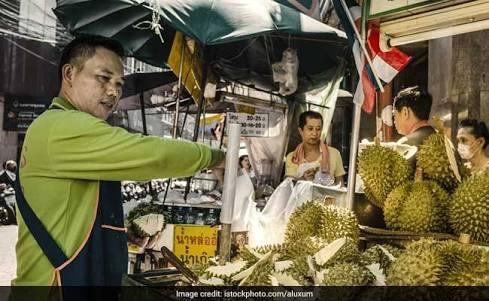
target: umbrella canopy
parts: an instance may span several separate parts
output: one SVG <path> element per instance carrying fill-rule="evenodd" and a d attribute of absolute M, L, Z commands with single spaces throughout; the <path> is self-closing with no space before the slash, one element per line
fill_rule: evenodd
<path fill-rule="evenodd" d="M 270 0 L 103 0 L 57 0 L 57 6 L 54 11 L 58 18 L 73 35 L 95 34 L 115 39 L 123 45 L 127 55 L 157 66 L 164 66 L 169 55 L 175 32 L 180 31 L 210 49 L 214 56 L 210 58 L 219 74 L 270 89 L 273 84 L 271 77 L 271 63 L 281 60 L 281 53 L 289 46 L 297 49 L 300 63 L 299 75 L 310 79 L 316 75 L 338 64 L 338 59 L 346 54 L 347 45 L 344 33 L 311 18 L 294 9 Z M 258 74 L 262 76 L 255 82 L 254 77 Z"/>

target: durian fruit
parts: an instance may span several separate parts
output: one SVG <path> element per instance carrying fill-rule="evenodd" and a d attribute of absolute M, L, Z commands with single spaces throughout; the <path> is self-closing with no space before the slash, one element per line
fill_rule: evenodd
<path fill-rule="evenodd" d="M 413 173 L 412 168 L 408 161 L 393 149 L 381 146 L 377 139 L 375 145 L 369 145 L 358 155 L 358 172 L 364 183 L 364 192 L 369 201 L 378 207 L 383 208 L 385 200 L 390 192 L 396 187 L 407 181 L 411 178 Z"/>
<path fill-rule="evenodd" d="M 133 232 L 140 237 L 149 237 L 155 235 L 157 232 L 162 231 L 165 225 L 165 219 L 163 214 L 156 214 L 152 213 L 148 214 L 139 217 L 133 220 L 132 219 L 131 228 Z"/>
<path fill-rule="evenodd" d="M 355 242 L 350 238 L 341 238 L 334 241 L 325 247 L 320 250 L 313 256 L 315 264 L 324 269 L 325 268 L 334 265 L 338 263 L 353 262 L 360 262 L 360 253 Z"/>
<path fill-rule="evenodd" d="M 422 180 L 422 171 L 418 170 L 416 174 L 416 178 L 415 182 L 407 183 L 397 188 L 389 194 L 384 207 L 384 219 L 389 229 L 417 232 L 445 232 L 447 228 L 449 195 L 434 182 Z"/>
<path fill-rule="evenodd" d="M 301 284 L 295 279 L 290 275 L 286 273 L 282 273 L 274 272 L 270 275 L 271 286 L 300 286 Z"/>
<path fill-rule="evenodd" d="M 479 175 L 474 175 L 462 182 L 452 196 L 449 207 L 449 219 L 450 225 L 456 234 L 460 234 L 464 233 L 470 235 L 472 239 L 484 242 L 489 242 L 489 173 L 484 173 Z"/>
<path fill-rule="evenodd" d="M 387 198 L 384 204 L 383 212 L 385 224 L 388 229 L 402 229 L 403 227 L 399 218 L 403 208 L 405 200 L 412 188 L 412 183 L 406 183 L 400 186 L 399 186 L 389 193 Z"/>
<path fill-rule="evenodd" d="M 331 242 L 339 238 L 348 237 L 356 241 L 359 235 L 358 221 L 355 215 L 351 210 L 331 205 L 324 205 L 318 202 L 309 201 L 294 210 L 289 219 L 286 229 L 285 238 L 286 250 L 290 249 L 290 245 L 294 244 L 308 237 L 319 237 L 327 242 Z"/>
<path fill-rule="evenodd" d="M 312 201 L 308 201 L 295 209 L 290 216 L 286 227 L 285 238 L 285 242 L 294 242 L 302 238 L 316 236 L 322 222 L 321 218 L 322 208 L 324 207 L 321 203 Z"/>
<path fill-rule="evenodd" d="M 205 276 L 206 274 L 206 270 L 211 266 L 210 261 L 208 261 L 204 263 L 196 263 L 190 266 L 189 269 L 197 275 L 200 276 Z"/>
<path fill-rule="evenodd" d="M 443 188 L 449 192 L 452 192 L 457 186 L 459 182 L 452 168 L 457 168 L 461 178 L 465 177 L 467 172 L 460 160 L 457 160 L 455 156 L 450 161 L 447 151 L 447 147 L 451 153 L 454 153 L 453 146 L 446 140 L 442 123 L 436 122 L 436 126 L 437 132 L 427 137 L 419 147 L 416 157 L 416 167 L 422 169 L 426 179 L 435 181 Z M 451 163 L 454 159 L 456 161 Z"/>
<path fill-rule="evenodd" d="M 318 236 L 323 239 L 329 242 L 333 242 L 334 240 L 345 237 L 346 238 L 351 238 L 354 242 L 358 242 L 359 232 L 358 220 L 354 212 L 346 208 L 343 208 L 332 205 L 322 206 L 321 215 L 321 221 Z"/>
<path fill-rule="evenodd" d="M 442 285 L 449 286 L 489 286 L 489 250 L 472 245 L 459 243 L 454 241 L 450 241 L 448 242 L 444 242 L 440 251 L 445 260 L 446 269 L 445 274 L 442 280 Z"/>
<path fill-rule="evenodd" d="M 210 266 L 205 270 L 207 278 L 211 278 L 214 277 L 218 278 L 223 279 L 225 283 L 230 284 L 232 281 L 232 277 L 246 269 L 247 265 L 247 262 L 239 260 L 233 262 L 229 262 L 224 265 Z"/>
<path fill-rule="evenodd" d="M 269 256 L 264 257 L 255 264 L 253 269 L 250 274 L 241 281 L 238 285 L 245 286 L 271 286 L 271 280 L 270 276 L 272 275 L 274 268 L 274 264 L 278 257 L 278 255 L 271 252 L 267 254 Z"/>
<path fill-rule="evenodd" d="M 247 246 L 245 246 L 245 247 L 240 250 L 239 249 L 238 258 L 240 260 L 242 260 L 247 262 L 248 267 L 251 266 L 257 262 L 263 255 L 264 254 L 261 254 L 252 249 L 251 249 Z"/>
<path fill-rule="evenodd" d="M 391 245 L 383 244 L 385 245 L 376 245 L 369 248 L 361 254 L 361 259 L 360 261 L 363 265 L 368 266 L 374 264 L 379 264 L 379 268 L 386 271 L 392 262 L 395 261 L 398 256 L 402 253 L 401 249 Z"/>
<path fill-rule="evenodd" d="M 322 285 L 331 286 L 364 286 L 368 284 L 372 279 L 372 275 L 368 269 L 360 265 L 353 263 L 339 263 L 330 267 L 323 271 L 322 276 L 323 278 Z"/>
<path fill-rule="evenodd" d="M 408 245 L 406 249 L 390 266 L 387 272 L 387 276 L 386 281 L 387 285 L 398 286 L 429 286 L 440 285 L 445 267 L 445 263 L 443 258 L 440 253 L 440 245 L 432 239 L 422 239 Z"/>
<path fill-rule="evenodd" d="M 312 272 L 311 265 L 308 259 L 308 256 L 300 256 L 293 260 L 291 265 L 285 272 L 298 281 L 302 285 L 313 285 L 312 278 Z"/>
<path fill-rule="evenodd" d="M 328 241 L 316 236 L 306 237 L 299 239 L 295 241 L 284 244 L 284 250 L 282 251 L 280 259 L 286 260 L 308 255 L 313 255 L 328 244 Z"/>

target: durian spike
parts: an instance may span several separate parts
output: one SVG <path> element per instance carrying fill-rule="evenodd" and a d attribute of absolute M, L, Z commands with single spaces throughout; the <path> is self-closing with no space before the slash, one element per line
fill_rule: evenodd
<path fill-rule="evenodd" d="M 442 119 L 438 116 L 433 116 L 432 118 L 435 129 L 440 133 L 444 135 L 445 135 L 445 130 L 443 124 L 444 123 Z"/>
<path fill-rule="evenodd" d="M 423 169 L 418 167 L 417 169 L 416 167 L 415 178 L 415 182 L 422 182 L 423 180 Z"/>
<path fill-rule="evenodd" d="M 376 136 L 374 139 L 374 141 L 375 145 L 379 146 L 380 144 L 380 137 Z"/>
<path fill-rule="evenodd" d="M 461 233 L 459 237 L 458 241 L 463 244 L 469 244 L 470 242 L 470 234 L 462 233 Z"/>

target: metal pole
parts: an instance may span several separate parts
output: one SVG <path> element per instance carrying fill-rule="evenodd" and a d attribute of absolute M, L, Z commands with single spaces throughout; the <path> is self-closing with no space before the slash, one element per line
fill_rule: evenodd
<path fill-rule="evenodd" d="M 350 145 L 350 151 L 348 179 L 347 194 L 347 208 L 353 209 L 353 203 L 355 190 L 356 170 L 356 163 L 358 147 L 359 135 L 361 116 L 362 110 L 362 106 L 358 104 L 354 104 L 354 115 L 353 122 L 352 135 Z"/>
<path fill-rule="evenodd" d="M 238 167 L 238 161 L 240 142 L 240 134 L 241 128 L 240 124 L 228 124 L 228 140 L 225 169 L 226 170 L 224 178 L 222 200 L 222 207 L 220 216 L 221 226 L 221 233 L 219 251 L 219 264 L 223 265 L 230 260 L 231 234 L 231 226 L 233 219 L 234 203 L 236 191 L 236 182 Z"/>
<path fill-rule="evenodd" d="M 172 136 L 174 139 L 177 138 L 178 128 L 179 115 L 180 99 L 181 92 L 182 86 L 183 66 L 184 57 L 185 41 L 182 42 L 181 51 L 180 65 L 179 68 L 178 85 L 177 92 L 176 107 L 174 119 L 173 130 L 173 134 Z M 191 66 L 188 67 L 191 68 Z"/>

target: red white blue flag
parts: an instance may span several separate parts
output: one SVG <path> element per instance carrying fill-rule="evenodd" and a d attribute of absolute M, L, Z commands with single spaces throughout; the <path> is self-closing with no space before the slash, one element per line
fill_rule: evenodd
<path fill-rule="evenodd" d="M 380 89 L 377 85 L 371 69 L 364 56 L 358 40 L 355 36 L 355 32 L 347 14 L 349 14 L 354 21 L 357 28 L 360 28 L 361 16 L 361 9 L 358 5 L 355 0 L 345 0 L 348 10 L 344 10 L 340 0 L 333 0 L 333 5 L 347 35 L 353 54 L 355 60 L 355 64 L 359 75 L 359 79 L 356 91 L 354 97 L 354 102 L 361 104 L 364 111 L 368 113 L 372 112 L 375 105 L 375 97 L 376 91 Z M 389 52 L 385 52 L 381 51 L 379 46 L 380 36 L 379 28 L 371 25 L 369 25 L 366 48 L 369 53 L 372 63 L 378 75 L 382 85 L 389 83 L 410 61 L 411 57 L 396 48 L 392 48 Z"/>

